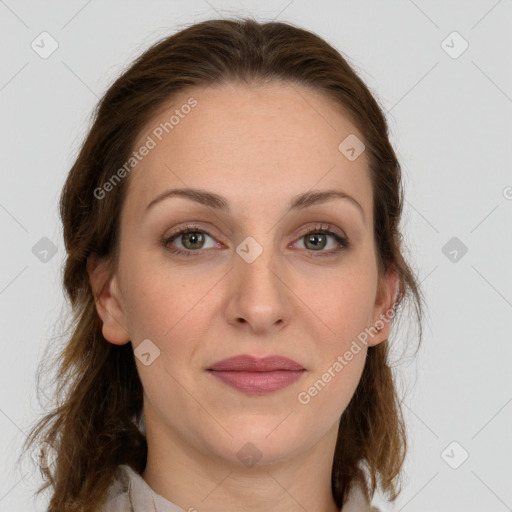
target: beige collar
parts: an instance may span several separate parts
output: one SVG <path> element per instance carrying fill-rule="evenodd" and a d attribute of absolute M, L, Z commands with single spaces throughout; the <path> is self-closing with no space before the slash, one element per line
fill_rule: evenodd
<path fill-rule="evenodd" d="M 143 478 L 128 465 L 124 464 L 118 467 L 115 477 L 115 479 L 108 492 L 107 498 L 100 512 L 186 512 L 175 504 L 169 501 L 152 490 Z M 372 507 L 366 503 L 362 490 L 355 486 L 348 497 L 348 501 L 344 506 L 342 512 L 379 512 L 378 509 Z"/>

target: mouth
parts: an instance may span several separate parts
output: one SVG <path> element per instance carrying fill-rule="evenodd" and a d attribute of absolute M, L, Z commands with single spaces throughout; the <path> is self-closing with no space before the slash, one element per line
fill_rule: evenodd
<path fill-rule="evenodd" d="M 257 358 L 247 355 L 242 355 L 219 361 L 207 369 L 210 374 L 225 384 L 243 393 L 253 395 L 260 395 L 278 391 L 291 385 L 299 379 L 307 370 L 295 361 L 281 356 L 274 356 L 262 358 Z"/>

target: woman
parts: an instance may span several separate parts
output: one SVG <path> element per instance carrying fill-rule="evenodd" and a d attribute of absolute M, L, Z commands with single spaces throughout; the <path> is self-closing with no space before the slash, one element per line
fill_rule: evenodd
<path fill-rule="evenodd" d="M 44 446 L 42 472 L 52 490 L 49 511 L 185 510 L 367 511 L 378 485 L 393 501 L 406 451 L 405 427 L 388 358 L 388 338 L 397 308 L 412 297 L 421 331 L 422 296 L 413 272 L 403 257 L 399 224 L 402 208 L 401 169 L 388 139 L 386 120 L 371 93 L 342 56 L 317 35 L 284 23 L 262 23 L 248 20 L 210 20 L 189 27 L 155 44 L 115 81 L 98 105 L 95 120 L 63 188 L 60 206 L 67 256 L 63 281 L 74 311 L 73 332 L 58 364 L 59 405 L 34 428 L 26 446 Z"/>

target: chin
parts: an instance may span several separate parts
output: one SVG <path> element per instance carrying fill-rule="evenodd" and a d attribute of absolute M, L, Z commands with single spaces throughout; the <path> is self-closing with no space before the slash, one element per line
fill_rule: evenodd
<path fill-rule="evenodd" d="M 213 451 L 230 463 L 242 464 L 250 468 L 255 464 L 274 464 L 295 456 L 309 444 L 314 445 L 314 439 L 309 443 L 303 434 L 297 436 L 290 430 L 291 425 L 284 426 L 284 422 L 281 426 L 274 418 L 273 421 L 254 422 L 244 427 L 232 424 L 229 430 L 233 437 L 226 434 L 223 438 L 224 442 L 219 444 L 218 440 L 210 440 Z"/>

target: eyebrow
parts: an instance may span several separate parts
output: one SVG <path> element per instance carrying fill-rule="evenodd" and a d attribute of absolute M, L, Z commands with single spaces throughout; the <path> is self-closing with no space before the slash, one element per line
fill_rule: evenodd
<path fill-rule="evenodd" d="M 182 197 L 196 202 L 208 207 L 228 212 L 230 211 L 228 200 L 224 197 L 212 192 L 194 188 L 182 188 L 168 190 L 159 195 L 148 204 L 146 208 L 146 212 L 162 200 L 172 197 Z M 287 212 L 295 210 L 300 210 L 336 199 L 341 199 L 348 200 L 350 204 L 356 206 L 365 221 L 365 213 L 360 203 L 352 196 L 340 190 L 329 189 L 321 191 L 309 191 L 298 195 L 292 198 L 287 207 Z"/>

